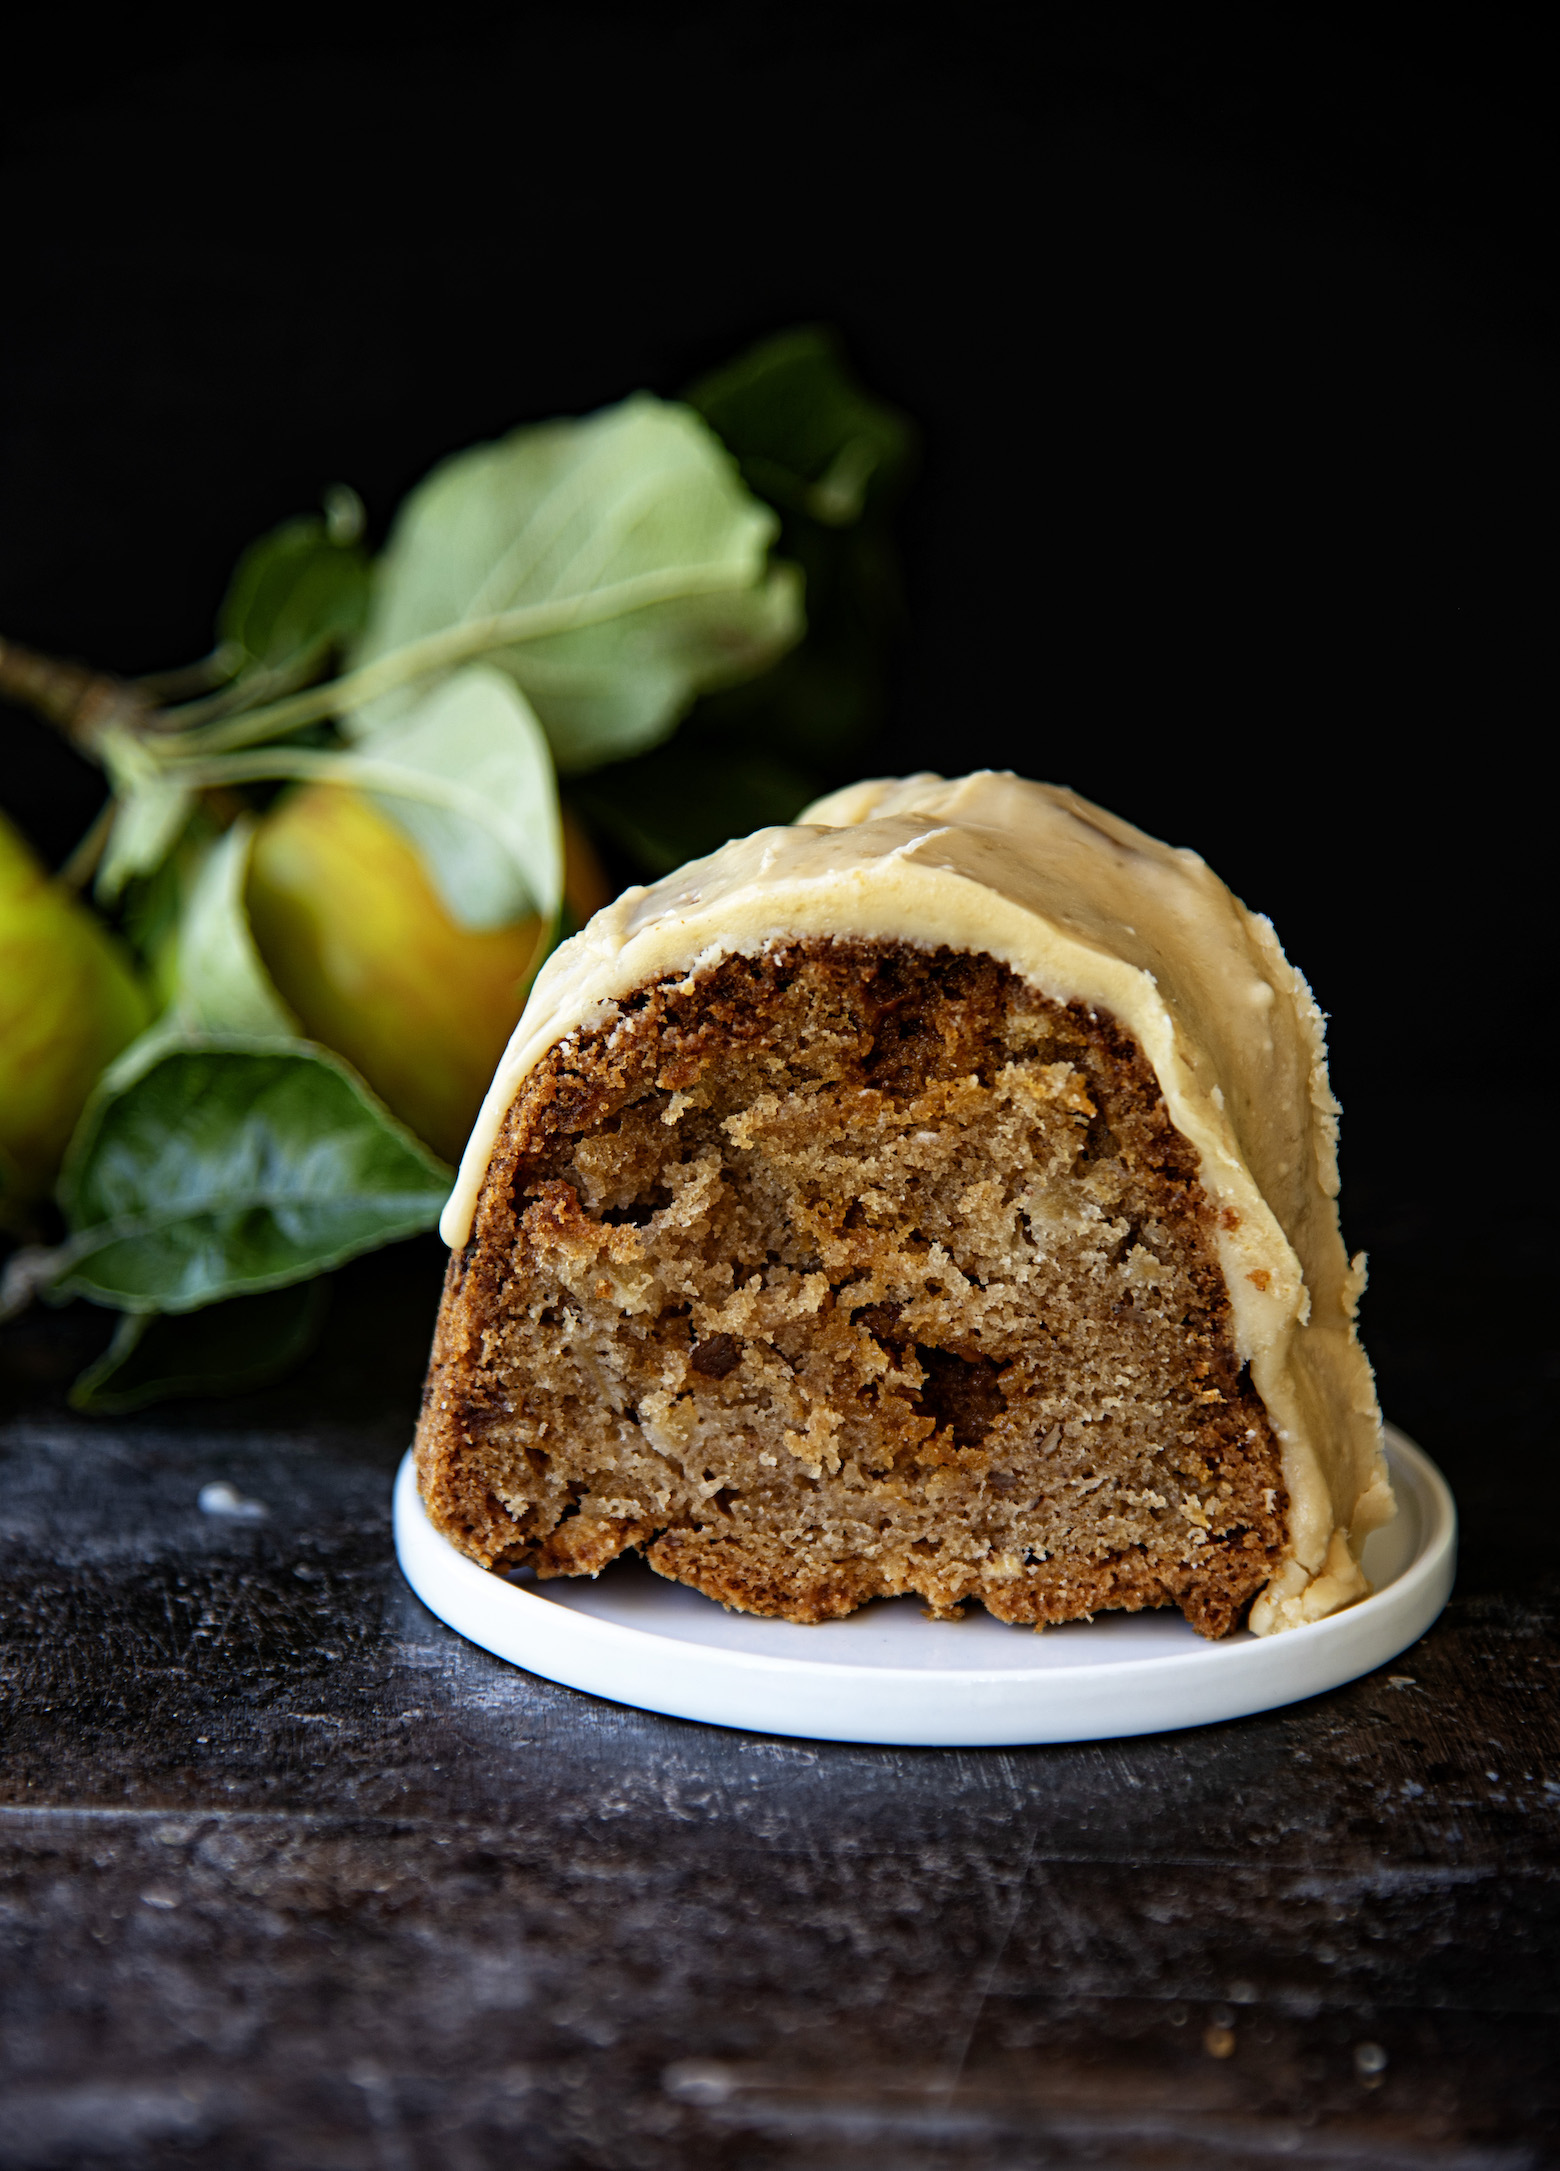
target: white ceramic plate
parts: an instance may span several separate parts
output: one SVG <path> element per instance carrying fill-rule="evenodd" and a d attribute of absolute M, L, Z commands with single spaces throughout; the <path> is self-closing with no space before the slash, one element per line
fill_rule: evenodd
<path fill-rule="evenodd" d="M 1354 1679 L 1397 1655 L 1431 1626 L 1449 1596 L 1455 1567 L 1456 1515 L 1450 1489 L 1422 1449 L 1388 1426 L 1387 1454 L 1400 1509 L 1395 1521 L 1368 1539 L 1363 1559 L 1374 1595 L 1329 1619 L 1262 1640 L 1242 1631 L 1216 1644 L 1203 1639 L 1174 1611 L 1106 1615 L 1037 1633 L 997 1622 L 976 1604 L 959 1623 L 927 1621 L 918 1597 L 875 1601 L 842 1621 L 811 1627 L 732 1613 L 692 1590 L 658 1577 L 636 1557 L 615 1563 L 595 1579 L 508 1578 L 479 1569 L 433 1528 L 422 1509 L 409 1453 L 395 1483 L 394 1521 L 398 1557 L 410 1585 L 433 1613 L 474 1643 L 539 1675 L 618 1702 L 674 1716 L 772 1734 L 909 1746 L 994 1746 L 1110 1738 L 1222 1721 L 1288 1704 Z"/>

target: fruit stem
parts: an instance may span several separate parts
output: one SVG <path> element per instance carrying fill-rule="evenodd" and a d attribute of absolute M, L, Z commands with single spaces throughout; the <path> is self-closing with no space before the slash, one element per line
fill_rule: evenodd
<path fill-rule="evenodd" d="M 223 641 L 206 656 L 187 666 L 143 675 L 132 681 L 136 691 L 148 700 L 164 705 L 205 695 L 233 681 L 245 659 L 245 652 L 238 643 Z"/>
<path fill-rule="evenodd" d="M 79 893 L 94 876 L 111 832 L 117 802 L 111 795 L 99 810 L 93 821 L 59 871 L 59 880 L 69 889 Z"/>

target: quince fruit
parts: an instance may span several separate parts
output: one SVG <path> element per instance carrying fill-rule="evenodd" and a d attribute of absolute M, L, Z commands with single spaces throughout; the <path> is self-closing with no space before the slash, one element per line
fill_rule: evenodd
<path fill-rule="evenodd" d="M 13 824 L 0 815 L 0 1219 L 20 1227 L 22 1209 L 47 1195 L 90 1090 L 102 1070 L 148 1023 L 150 1005 L 125 948 L 66 886 L 51 876 Z"/>
<path fill-rule="evenodd" d="M 308 1035 L 349 1060 L 390 1109 L 443 1158 L 456 1162 L 543 955 L 549 929 L 536 917 L 480 933 L 460 926 L 446 910 L 409 839 L 365 797 L 343 784 L 308 784 L 288 792 L 259 824 L 252 851 L 246 899 L 253 936 L 273 983 Z M 609 894 L 586 840 L 567 823 L 566 896 L 577 917 L 587 917 Z"/>

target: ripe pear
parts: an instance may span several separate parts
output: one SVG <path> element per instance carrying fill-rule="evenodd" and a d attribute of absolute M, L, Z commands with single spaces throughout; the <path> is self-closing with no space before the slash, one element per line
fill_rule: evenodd
<path fill-rule="evenodd" d="M 257 947 L 278 991 L 308 1035 L 347 1058 L 399 1118 L 448 1162 L 457 1160 L 541 958 L 547 930 L 535 917 L 482 933 L 463 928 L 447 912 L 409 839 L 365 797 L 342 784 L 308 784 L 286 793 L 258 826 L 245 896 Z M 574 891 L 592 886 L 577 833 L 570 841 Z M 597 869 L 593 895 L 579 897 L 590 913 L 608 894 Z"/>
<path fill-rule="evenodd" d="M 18 1209 L 47 1195 L 92 1085 L 102 1070 L 147 1024 L 151 1008 L 125 948 L 67 887 L 51 877 L 18 831 L 0 815 L 0 1217 L 19 1224 Z"/>

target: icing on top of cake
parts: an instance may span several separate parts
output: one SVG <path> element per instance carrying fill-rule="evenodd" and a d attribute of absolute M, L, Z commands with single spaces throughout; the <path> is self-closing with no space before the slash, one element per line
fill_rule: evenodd
<path fill-rule="evenodd" d="M 1353 1326 L 1364 1261 L 1347 1259 L 1337 1219 L 1337 1106 L 1327 1082 L 1322 1014 L 1264 917 L 1248 912 L 1195 852 L 1171 848 L 1069 791 L 983 771 L 951 782 L 931 775 L 858 784 L 815 803 L 795 826 L 762 830 L 610 904 L 544 964 L 476 1122 L 440 1230 L 453 1249 L 468 1241 L 478 1194 L 505 1116 L 523 1079 L 552 1046 L 578 1030 L 610 1024 L 614 1005 L 642 985 L 786 939 L 834 936 L 988 952 L 1054 999 L 1107 1009 L 1136 1038 L 1157 1076 L 1172 1122 L 1197 1150 L 1202 1184 L 1218 1213 L 1218 1252 L 1232 1304 L 1234 1341 L 1279 1435 L 1290 1502 L 1288 1555 L 1252 1610 L 1259 1634 L 1323 1616 L 1366 1592 L 1358 1543 L 1393 1512 L 1372 1378 Z"/>

